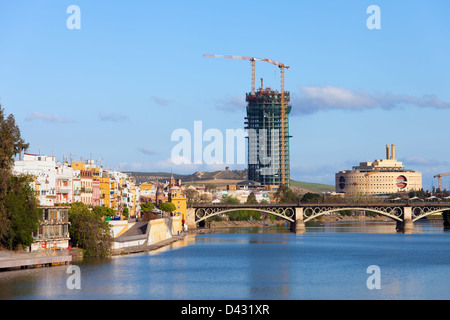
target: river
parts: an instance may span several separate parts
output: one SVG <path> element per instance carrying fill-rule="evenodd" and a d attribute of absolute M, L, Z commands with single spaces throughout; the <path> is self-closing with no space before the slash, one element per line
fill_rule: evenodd
<path fill-rule="evenodd" d="M 289 233 L 286 228 L 238 229 L 187 237 L 182 241 L 154 252 L 112 257 L 105 259 L 91 259 L 73 263 L 79 272 L 68 270 L 68 266 L 10 271 L 0 273 L 0 299 L 16 299 L 45 300 L 50 299 L 157 300 L 271 300 L 346 299 L 376 300 L 381 299 L 450 299 L 450 232 L 443 230 L 442 221 L 424 220 L 415 223 L 415 231 L 411 234 L 396 233 L 394 223 L 384 222 L 347 222 L 307 225 L 307 231 L 302 234 Z"/>

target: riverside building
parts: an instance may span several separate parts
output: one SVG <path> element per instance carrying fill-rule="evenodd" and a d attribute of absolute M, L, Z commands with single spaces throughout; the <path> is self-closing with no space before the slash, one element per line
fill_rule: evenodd
<path fill-rule="evenodd" d="M 359 166 L 355 166 L 352 170 L 341 171 L 335 174 L 335 184 L 337 193 L 344 193 L 347 195 L 353 195 L 362 194 L 376 196 L 387 196 L 401 192 L 408 192 L 412 190 L 418 190 L 422 188 L 422 175 L 420 172 L 406 169 L 403 164 L 395 159 L 395 145 L 390 146 L 386 145 L 386 159 L 382 159 L 371 162 L 361 162 Z"/>

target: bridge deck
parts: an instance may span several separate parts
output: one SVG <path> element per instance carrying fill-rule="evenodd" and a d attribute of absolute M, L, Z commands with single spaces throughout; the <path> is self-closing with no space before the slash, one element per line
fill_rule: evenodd
<path fill-rule="evenodd" d="M 288 204 L 284 203 L 268 204 L 203 204 L 193 205 L 192 207 L 197 209 L 214 208 L 230 208 L 228 209 L 237 208 L 290 208 L 297 207 L 301 208 L 314 207 L 334 207 L 338 208 L 347 207 L 351 208 L 352 207 L 356 208 L 367 207 L 367 208 L 374 207 L 435 207 L 444 208 L 448 207 L 450 210 L 450 202 L 371 202 L 369 203 L 292 203 Z"/>

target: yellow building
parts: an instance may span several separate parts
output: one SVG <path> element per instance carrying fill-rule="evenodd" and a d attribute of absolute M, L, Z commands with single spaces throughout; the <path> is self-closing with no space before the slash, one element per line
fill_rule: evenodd
<path fill-rule="evenodd" d="M 72 169 L 77 170 L 85 170 L 85 163 L 83 162 L 71 162 L 71 165 Z"/>
<path fill-rule="evenodd" d="M 177 209 L 173 212 L 176 216 L 177 215 L 181 216 L 181 221 L 183 225 L 186 223 L 187 207 L 187 203 L 186 198 L 183 193 L 180 185 L 176 183 L 173 177 L 173 174 L 171 174 L 169 185 L 168 201 L 173 203 Z"/>
<path fill-rule="evenodd" d="M 101 200 L 101 206 L 109 208 L 111 208 L 110 197 L 110 178 L 106 177 L 101 177 L 100 180 Z"/>
<path fill-rule="evenodd" d="M 92 172 L 93 180 L 100 180 L 100 168 L 89 168 L 88 170 Z"/>
<path fill-rule="evenodd" d="M 130 216 L 136 216 L 137 212 L 136 211 L 137 198 L 136 191 L 136 186 L 133 184 L 131 187 L 131 201 Z"/>
<path fill-rule="evenodd" d="M 177 186 L 173 186 L 169 191 L 169 202 L 171 202 L 175 205 L 176 209 L 173 213 L 176 215 L 180 215 L 182 220 L 183 225 L 184 224 L 186 220 L 187 208 L 187 203 L 186 198 L 182 192 L 181 188 Z"/>
<path fill-rule="evenodd" d="M 152 184 L 150 183 L 144 183 L 140 185 L 140 189 L 141 193 L 145 191 L 150 191 L 152 187 Z"/>
<path fill-rule="evenodd" d="M 118 209 L 118 197 L 120 200 L 120 196 L 117 183 L 114 179 L 110 179 L 110 208 L 117 211 Z"/>

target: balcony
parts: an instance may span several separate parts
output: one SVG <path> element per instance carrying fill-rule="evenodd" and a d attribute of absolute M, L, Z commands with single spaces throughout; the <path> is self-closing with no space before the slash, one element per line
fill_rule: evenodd
<path fill-rule="evenodd" d="M 57 193 L 62 194 L 68 194 L 72 192 L 72 188 L 70 187 L 66 187 L 62 186 L 64 187 L 57 187 Z"/>

